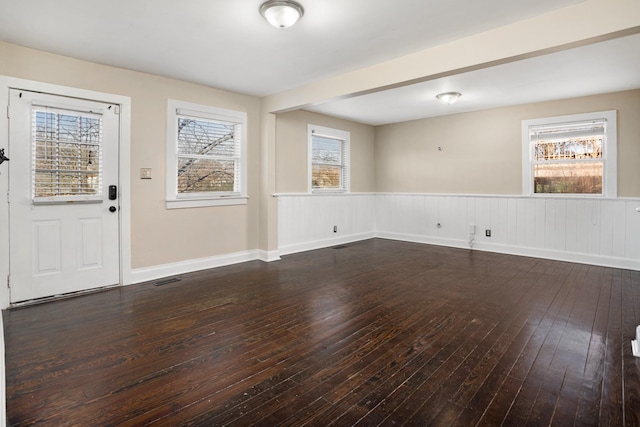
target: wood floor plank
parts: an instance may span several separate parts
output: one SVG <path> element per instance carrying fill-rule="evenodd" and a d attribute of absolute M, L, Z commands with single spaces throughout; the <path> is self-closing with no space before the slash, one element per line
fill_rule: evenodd
<path fill-rule="evenodd" d="M 410 395 L 403 403 L 390 414 L 389 419 L 402 423 L 409 422 L 413 420 L 424 423 L 426 419 L 433 415 L 430 408 L 424 406 L 425 402 L 434 394 L 435 394 L 457 368 L 474 352 L 478 345 L 486 336 L 490 334 L 497 325 L 497 323 L 484 323 L 483 326 L 467 337 L 462 339 L 465 341 L 457 348 L 455 353 L 451 354 L 441 365 L 420 384 L 412 388 Z"/>
<path fill-rule="evenodd" d="M 359 406 L 369 408 L 367 414 L 360 418 L 354 425 L 378 425 L 386 419 L 392 419 L 391 415 L 413 392 L 416 386 L 423 383 L 439 366 L 447 360 L 466 339 L 470 335 L 480 328 L 484 327 L 484 323 L 478 319 L 469 320 L 461 316 L 456 321 L 450 323 L 451 328 L 443 329 L 441 333 L 436 336 L 430 346 L 417 357 L 401 369 L 387 381 L 382 383 L 368 395 L 360 399 Z"/>
<path fill-rule="evenodd" d="M 313 402 L 320 396 L 334 404 L 366 378 L 369 371 L 379 369 L 378 366 L 384 365 L 398 346 L 407 345 L 411 348 L 415 347 L 414 341 L 416 337 L 422 330 L 414 327 L 416 323 L 423 319 L 421 311 L 417 311 L 407 316 L 402 316 L 403 320 L 395 323 L 393 328 L 384 331 L 348 357 L 333 365 L 322 370 L 311 376 L 305 375 L 297 375 L 291 378 L 301 386 L 289 390 L 286 396 L 282 396 L 278 405 L 272 405 L 268 408 L 260 408 L 257 414 L 247 414 L 241 419 L 233 421 L 239 424 L 246 424 L 249 419 L 260 419 L 267 424 L 274 424 L 288 416 L 289 407 L 287 397 L 297 401 L 305 398 Z M 425 322 L 424 329 L 429 326 Z M 411 344 L 406 344 L 407 339 Z"/>
<path fill-rule="evenodd" d="M 173 398 L 183 409 L 194 397 L 198 399 L 195 404 L 189 405 L 189 416 L 196 417 L 199 412 L 198 407 L 204 406 L 205 419 L 209 416 L 208 412 L 216 405 L 210 405 L 208 401 L 212 397 L 220 398 L 219 394 L 223 392 L 227 396 L 235 392 L 235 398 L 225 399 L 228 407 L 236 399 L 244 402 L 249 396 L 259 394 L 258 399 L 264 399 L 264 395 L 256 392 L 263 389 L 268 390 L 264 383 L 255 384 L 258 379 L 266 377 L 267 384 L 272 383 L 277 383 L 291 377 L 296 373 L 309 368 L 308 364 L 313 355 L 313 350 L 318 348 L 325 336 L 318 336 L 319 342 L 315 347 L 310 349 L 299 346 L 288 349 L 290 354 L 295 354 L 297 358 L 307 356 L 304 366 L 295 363 L 295 358 L 287 356 L 287 362 L 284 366 L 288 369 L 273 369 L 272 366 L 280 365 L 283 361 L 279 359 L 270 362 L 266 360 L 259 363 L 268 368 L 249 377 L 247 369 L 240 374 L 240 379 L 224 388 L 220 388 L 220 382 L 206 379 L 206 383 L 199 387 L 197 393 L 188 393 L 188 399 L 183 401 L 183 387 L 173 383 L 169 384 L 169 390 L 159 393 L 164 396 L 177 392 L 180 393 Z M 364 313 L 361 318 L 357 315 L 358 322 L 349 321 L 349 325 L 339 324 L 325 332 L 328 337 L 340 341 L 340 337 L 346 334 L 353 339 L 353 334 L 361 330 L 365 331 L 366 322 L 372 319 L 371 315 Z M 148 411 L 143 418 L 137 417 L 135 422 L 140 422 L 158 417 L 167 416 L 165 411 Z M 252 381 L 251 393 L 244 392 L 243 377 Z M 256 401 L 245 402 L 245 406 L 256 407 Z M 229 378 L 234 378 L 223 370 L 219 374 Z M 374 333 L 377 328 L 373 328 L 366 336 Z M 281 345 L 276 347 L 281 351 L 283 347 Z M 233 412 L 227 411 L 232 417 Z M 395 313 L 395 309 L 390 314 Z M 353 327 L 357 329 L 347 329 Z"/>
<path fill-rule="evenodd" d="M 633 356 L 631 346 L 631 340 L 635 339 L 636 326 L 640 323 L 640 304 L 638 301 L 639 290 L 636 282 L 634 284 L 634 278 L 638 279 L 637 272 L 624 271 L 622 275 L 623 309 L 622 317 L 623 325 L 622 337 L 623 357 L 622 364 L 623 368 L 622 377 L 624 402 L 623 400 L 624 424 L 631 426 L 640 426 L 640 363 L 637 358 Z"/>
<path fill-rule="evenodd" d="M 612 280 L 609 316 L 606 335 L 606 356 L 603 374 L 602 392 L 600 405 L 599 421 L 599 425 L 604 426 L 609 426 L 624 425 L 623 414 L 623 389 L 622 378 L 623 374 L 622 357 L 623 353 L 622 349 L 623 345 L 622 340 L 622 301 L 623 297 L 622 288 L 622 277 L 623 271 L 614 271 Z"/>
<path fill-rule="evenodd" d="M 315 337 L 319 340 L 312 348 L 298 348 L 294 351 L 296 358 L 292 358 L 284 367 L 280 367 L 278 376 L 295 379 L 294 383 L 299 384 L 301 374 L 310 375 L 324 368 L 335 369 L 338 365 L 338 361 L 349 358 L 352 354 L 356 354 L 363 347 L 375 341 L 376 335 L 388 333 L 379 326 L 389 321 L 388 317 L 396 314 L 404 300 L 393 298 L 386 300 L 384 315 L 376 319 L 370 313 L 362 317 L 362 331 L 370 330 L 364 335 L 356 340 L 356 334 L 349 334 L 350 341 L 345 342 L 346 348 L 337 347 L 335 344 L 323 345 L 322 336 Z M 189 412 L 194 414 L 198 420 L 207 420 L 211 423 L 215 422 L 220 424 L 232 420 L 235 413 L 231 410 L 219 413 L 214 416 L 209 414 L 211 406 L 205 403 L 203 412 L 196 416 L 198 408 L 190 408 Z M 262 402 L 263 396 L 258 396 L 259 401 L 245 402 L 245 405 L 251 407 L 253 411 L 266 402 Z M 247 400 L 243 398 L 254 393 L 256 387 L 252 386 L 252 393 L 242 393 L 247 396 L 236 396 L 240 400 Z M 364 325 L 368 319 L 370 322 L 373 317 L 376 321 L 368 325 Z M 296 364 L 295 359 L 304 361 Z M 333 335 L 327 338 L 334 339 Z M 231 417 L 228 421 L 225 417 Z M 341 340 L 337 340 L 339 345 Z M 340 328 L 345 327 L 341 324 Z M 401 288 L 397 289 L 402 292 Z"/>
<path fill-rule="evenodd" d="M 350 425 L 355 423 L 367 413 L 373 404 L 370 400 L 362 403 L 362 397 L 372 393 L 395 376 L 412 363 L 423 358 L 425 351 L 433 348 L 433 344 L 448 331 L 455 327 L 460 327 L 458 321 L 462 318 L 454 313 L 443 311 L 442 316 L 434 318 L 432 313 L 423 323 L 423 327 L 415 331 L 415 340 L 409 340 L 390 349 L 390 353 L 369 362 L 363 361 L 367 366 L 343 384 L 347 385 L 339 388 L 343 391 L 336 396 L 336 387 L 332 391 L 330 401 L 334 403 L 332 408 L 323 412 L 319 417 L 312 420 L 313 424 L 325 424 Z"/>
<path fill-rule="evenodd" d="M 506 413 L 505 408 L 509 408 L 516 397 L 523 382 L 509 375 L 513 373 L 516 363 L 520 363 L 518 368 L 522 369 L 523 365 L 521 356 L 526 346 L 531 346 L 531 339 L 543 316 L 542 312 L 538 310 L 532 313 L 525 310 L 519 314 L 527 317 L 526 323 L 500 358 L 475 394 L 468 403 L 460 415 L 458 422 L 468 425 L 474 425 L 478 423 L 485 425 L 500 425 Z M 518 277 L 518 283 L 527 285 L 526 291 L 521 291 L 522 301 L 536 301 L 540 295 L 539 289 L 545 283 L 530 282 L 531 277 Z M 545 305 L 549 304 L 549 296 Z"/>
<path fill-rule="evenodd" d="M 585 364 L 583 378 L 576 416 L 576 425 L 596 425 L 598 422 L 605 366 L 606 352 L 606 342 L 607 326 L 609 315 L 611 292 L 612 270 L 609 270 L 598 286 L 600 293 L 595 311 L 595 315 L 590 337 L 589 347 Z"/>
<path fill-rule="evenodd" d="M 290 255 L 275 263 L 250 262 L 182 275 L 180 281 L 160 286 L 148 283 L 4 311 L 7 413 L 8 425 L 157 426 L 264 425 L 296 426 L 457 425 L 575 425 L 640 426 L 640 372 L 629 346 L 640 317 L 640 272 L 379 239 L 373 239 L 347 245 Z"/>
<path fill-rule="evenodd" d="M 476 390 L 493 369 L 496 362 L 495 353 L 501 354 L 510 343 L 513 338 L 524 326 L 522 318 L 507 317 L 496 326 L 481 342 L 471 355 L 447 378 L 446 383 L 441 386 L 435 394 L 425 401 L 421 409 L 412 416 L 425 424 L 438 423 L 434 420 L 440 416 L 438 411 L 451 409 L 450 402 L 460 408 L 458 415 L 467 407 L 470 397 L 474 395 Z"/>

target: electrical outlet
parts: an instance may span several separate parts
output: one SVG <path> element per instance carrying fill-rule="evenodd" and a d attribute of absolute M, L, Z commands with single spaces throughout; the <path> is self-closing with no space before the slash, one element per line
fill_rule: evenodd
<path fill-rule="evenodd" d="M 337 226 L 334 226 L 333 231 L 335 233 L 337 233 Z"/>
<path fill-rule="evenodd" d="M 487 237 L 491 237 L 491 231 L 490 229 L 486 229 L 485 232 L 485 236 Z"/>

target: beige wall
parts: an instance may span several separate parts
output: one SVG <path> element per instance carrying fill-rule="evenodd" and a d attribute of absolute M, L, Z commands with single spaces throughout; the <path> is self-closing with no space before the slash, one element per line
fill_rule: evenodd
<path fill-rule="evenodd" d="M 127 96 L 131 98 L 131 189 L 132 267 L 137 268 L 256 249 L 258 244 L 258 220 L 260 153 L 260 99 L 227 92 L 171 79 L 73 59 L 0 42 L 0 74 L 13 77 Z M 245 206 L 218 207 L 165 210 L 166 107 L 168 98 L 248 112 L 248 182 L 249 204 Z M 153 169 L 153 180 L 139 180 L 139 170 L 143 167 Z"/>
<path fill-rule="evenodd" d="M 474 112 L 433 118 L 377 127 L 375 137 L 376 192 L 391 192 L 449 193 L 460 194 L 521 194 L 522 169 L 521 150 L 521 120 L 608 110 L 618 110 L 618 197 L 640 197 L 640 90 L 629 91 Z"/>
<path fill-rule="evenodd" d="M 308 144 L 307 125 L 310 124 L 348 131 L 351 133 L 351 175 L 351 192 L 375 192 L 374 157 L 374 127 L 362 124 L 330 117 L 315 113 L 300 110 L 293 112 L 278 114 L 276 121 L 276 192 L 281 193 L 299 193 L 308 191 L 308 157 L 307 148 Z"/>

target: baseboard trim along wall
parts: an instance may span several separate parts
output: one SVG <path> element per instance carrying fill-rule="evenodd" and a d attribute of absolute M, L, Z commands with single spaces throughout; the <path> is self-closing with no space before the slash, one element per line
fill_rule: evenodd
<path fill-rule="evenodd" d="M 257 250 L 252 250 L 248 251 L 240 252 L 235 253 L 178 262 L 132 269 L 132 284 L 140 283 L 177 275 L 235 264 L 261 259 L 261 253 Z M 274 254 L 264 251 L 265 259 Z"/>
<path fill-rule="evenodd" d="M 368 239 L 376 237 L 374 232 L 354 234 L 332 238 L 330 238 L 297 244 L 286 245 L 280 247 L 280 254 L 284 255 L 318 249 L 339 245 L 345 244 Z"/>
<path fill-rule="evenodd" d="M 279 250 L 273 251 L 258 250 L 257 253 L 258 259 L 265 262 L 270 262 L 277 261 L 281 259 L 280 256 L 281 252 Z"/>
<path fill-rule="evenodd" d="M 0 427 L 6 426 L 6 377 L 5 354 L 4 329 L 2 316 L 0 313 L 0 329 L 3 333 L 0 334 L 0 354 L 2 358 L 0 366 Z"/>
<path fill-rule="evenodd" d="M 375 237 L 385 239 L 442 246 L 491 252 L 562 261 L 633 270 L 640 270 L 640 261 L 636 261 L 602 256 L 598 256 L 547 250 L 540 250 L 532 248 L 516 247 L 504 245 L 480 243 L 475 244 L 471 249 L 467 241 L 461 240 L 431 238 L 420 236 L 381 232 L 375 233 Z"/>

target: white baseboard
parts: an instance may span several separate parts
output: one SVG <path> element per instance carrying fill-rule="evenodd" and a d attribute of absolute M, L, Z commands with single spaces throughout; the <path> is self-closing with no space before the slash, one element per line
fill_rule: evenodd
<path fill-rule="evenodd" d="M 155 280 L 160 278 L 184 274 L 196 271 L 230 265 L 255 260 L 261 259 L 258 249 L 247 251 L 234 253 L 211 257 L 184 261 L 133 269 L 131 276 L 132 280 L 131 284 L 133 284 Z"/>
<path fill-rule="evenodd" d="M 409 242 L 451 247 L 466 249 L 470 249 L 468 241 L 464 240 L 437 237 L 421 235 L 408 234 L 388 232 L 376 232 L 374 237 L 379 238 Z"/>
<path fill-rule="evenodd" d="M 635 270 L 640 270 L 640 261 L 630 259 L 598 255 L 541 249 L 497 244 L 477 243 L 473 248 L 479 250 L 546 259 L 607 267 Z"/>
<path fill-rule="evenodd" d="M 4 329 L 2 315 L 0 312 L 0 355 L 1 359 L 0 368 L 0 427 L 6 426 L 6 378 L 5 374 L 6 370 L 5 365 L 5 352 L 4 333 Z"/>
<path fill-rule="evenodd" d="M 370 239 L 376 237 L 374 232 L 367 233 L 355 234 L 320 240 L 296 244 L 287 245 L 279 247 L 279 254 L 284 255 L 329 247 L 337 245 L 350 243 L 363 240 Z"/>
<path fill-rule="evenodd" d="M 640 261 L 637 260 L 598 255 L 558 251 L 543 249 L 480 242 L 475 242 L 472 249 L 476 250 L 547 259 L 617 268 L 635 270 L 640 270 Z M 470 249 L 467 241 L 463 240 L 441 238 L 419 235 L 384 232 L 377 232 L 375 237 L 403 241 L 459 248 Z"/>
<path fill-rule="evenodd" d="M 272 251 L 258 250 L 257 253 L 258 259 L 265 262 L 271 262 L 280 260 L 280 251 L 278 250 Z"/>

